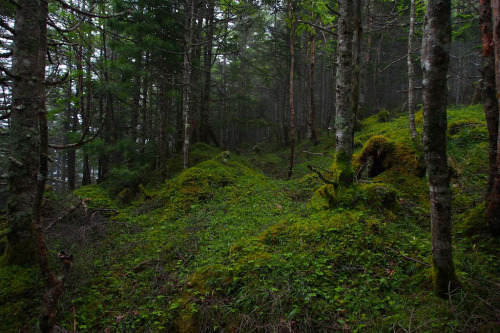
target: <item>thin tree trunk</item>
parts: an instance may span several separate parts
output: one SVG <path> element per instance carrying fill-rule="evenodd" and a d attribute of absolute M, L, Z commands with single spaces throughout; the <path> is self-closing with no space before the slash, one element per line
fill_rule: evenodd
<path fill-rule="evenodd" d="M 446 140 L 447 125 L 446 112 L 446 99 L 447 93 L 446 89 L 449 58 L 449 51 L 451 40 L 451 0 L 446 0 L 428 2 L 422 50 L 424 118 L 424 132 L 423 139 L 425 158 L 430 192 L 431 214 L 431 224 L 434 284 L 435 289 L 442 297 L 456 287 L 456 280 L 452 254 L 451 219 L 451 202 L 450 179 L 447 161 Z"/>
<path fill-rule="evenodd" d="M 412 139 L 415 139 L 418 135 L 416 128 L 415 117 L 415 113 L 414 92 L 415 88 L 414 65 L 414 61 L 412 56 L 414 33 L 414 28 L 416 17 L 416 0 L 411 0 L 410 11 L 410 21 L 409 25 L 408 46 L 407 58 L 408 74 L 409 81 L 408 90 L 408 102 L 409 124 L 409 128 Z"/>
<path fill-rule="evenodd" d="M 315 91 L 314 81 L 315 75 L 314 77 L 315 71 L 315 33 L 309 33 L 310 53 L 310 59 L 309 78 L 310 86 L 309 84 L 310 105 L 309 122 L 309 126 L 311 134 L 310 138 L 314 145 L 318 145 L 319 143 L 318 134 L 316 128 L 316 114 Z"/>
<path fill-rule="evenodd" d="M 366 87 L 367 67 L 370 61 L 372 38 L 371 34 L 373 27 L 373 12 L 374 0 L 368 0 L 369 4 L 365 6 L 367 11 L 364 16 L 368 18 L 367 19 L 368 23 L 366 32 L 362 34 L 367 36 L 366 43 L 362 43 L 362 53 L 364 53 L 364 57 L 362 57 L 361 65 L 360 82 L 359 104 L 358 107 L 358 117 L 364 117 L 366 113 L 366 93 L 367 89 Z"/>
<path fill-rule="evenodd" d="M 87 72 L 86 85 L 87 89 L 86 100 L 86 107 L 81 110 L 82 114 L 83 131 L 87 130 L 91 125 L 90 121 L 92 105 L 92 98 L 91 75 L 91 69 L 89 64 L 87 67 Z M 91 184 L 91 174 L 89 157 L 88 153 L 84 151 L 83 158 L 83 167 L 82 182 L 82 186 L 85 186 Z M 88 59 L 88 63 L 90 64 L 90 59 Z M 90 55 L 90 49 L 89 52 Z"/>
<path fill-rule="evenodd" d="M 69 140 L 68 135 L 76 130 L 77 126 L 75 123 L 77 120 L 74 115 L 74 110 L 72 104 L 73 95 L 72 90 L 73 80 L 70 78 L 68 82 L 68 90 L 67 94 L 68 104 L 66 110 L 66 120 L 64 124 L 64 129 L 66 134 L 65 141 L 67 144 L 71 143 Z M 76 185 L 76 149 L 68 149 L 66 152 L 66 158 L 67 162 L 66 166 L 67 172 L 67 181 L 68 189 L 74 190 Z M 67 67 L 71 68 L 71 63 L 69 63 Z"/>
<path fill-rule="evenodd" d="M 500 146 L 500 125 L 497 121 L 497 143 L 496 166 L 495 176 L 494 179 L 488 207 L 486 215 L 488 224 L 491 232 L 494 237 L 500 237 L 500 153 L 497 151 Z M 492 0 L 493 34 L 495 61 L 496 85 L 497 96 L 500 96 L 500 0 Z M 500 102 L 497 109 L 500 113 Z"/>
<path fill-rule="evenodd" d="M 352 94 L 353 127 L 352 128 L 353 133 L 352 135 L 354 139 L 354 134 L 355 124 L 358 119 L 359 97 L 360 85 L 361 49 L 362 33 L 361 0 L 355 0 L 353 5 L 354 9 L 353 52 L 352 50 L 353 64 Z"/>
<path fill-rule="evenodd" d="M 136 63 L 135 61 L 136 68 L 136 72 L 133 79 L 134 85 L 132 95 L 131 126 L 130 135 L 130 139 L 135 143 L 137 142 L 138 132 L 138 128 L 140 109 L 141 77 L 140 73 L 142 68 L 142 52 L 140 52 L 136 58 Z"/>
<path fill-rule="evenodd" d="M 289 165 L 288 174 L 287 178 L 290 179 L 292 175 L 293 171 L 294 160 L 295 144 L 295 120 L 294 97 L 294 74 L 295 52 L 294 47 L 295 23 L 292 14 L 293 0 L 288 0 L 288 18 L 290 22 L 291 29 L 290 30 L 290 65 L 289 88 L 289 96 L 290 118 L 290 149 Z"/>
<path fill-rule="evenodd" d="M 143 90 L 141 110 L 141 154 L 145 154 L 145 148 L 148 136 L 147 116 L 148 104 L 149 80 L 149 75 L 145 73 L 143 81 Z M 149 72 L 149 52 L 146 53 L 145 67 L 146 73 Z"/>
<path fill-rule="evenodd" d="M 191 104 L 191 95 L 192 91 L 191 87 L 192 71 L 192 50 L 193 28 L 193 23 L 195 7 L 194 0 L 186 0 L 184 34 L 185 34 L 184 47 L 183 74 L 183 110 L 182 114 L 183 126 L 183 145 L 182 149 L 183 155 L 183 168 L 185 169 L 189 167 L 189 154 L 191 130 L 190 120 Z"/>

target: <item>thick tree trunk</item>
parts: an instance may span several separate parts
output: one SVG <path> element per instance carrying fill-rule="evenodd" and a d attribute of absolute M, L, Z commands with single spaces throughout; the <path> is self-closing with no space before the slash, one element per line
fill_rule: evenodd
<path fill-rule="evenodd" d="M 408 90 L 408 103 L 409 125 L 410 134 L 413 140 L 418 136 L 416 128 L 415 117 L 415 113 L 414 92 L 415 88 L 414 65 L 414 61 L 412 56 L 414 33 L 414 28 L 416 17 L 416 0 L 411 0 L 410 11 L 409 33 L 408 38 L 407 64 L 408 68 L 408 77 L 409 81 Z"/>
<path fill-rule="evenodd" d="M 353 174 L 351 165 L 353 152 L 353 135 L 354 115 L 352 107 L 352 89 L 353 67 L 353 17 L 353 7 L 351 1 L 347 0 L 341 0 L 339 7 L 340 15 L 338 25 L 337 71 L 336 78 L 336 117 L 335 121 L 336 137 L 336 155 L 335 160 L 339 173 L 339 177 L 338 181 L 344 185 L 349 185 L 353 180 Z"/>
<path fill-rule="evenodd" d="M 434 280 L 435 289 L 442 297 L 457 286 L 452 256 L 451 219 L 451 202 L 450 179 L 447 161 L 446 140 L 447 125 L 446 112 L 446 99 L 447 93 L 446 88 L 449 59 L 449 51 L 451 40 L 451 0 L 437 0 L 428 2 L 424 32 L 422 51 L 424 118 L 424 132 L 423 139 L 425 158 L 430 192 L 432 245 Z"/>
<path fill-rule="evenodd" d="M 500 125 L 497 120 L 497 147 L 495 172 L 487 213 L 487 221 L 491 232 L 494 237 L 500 237 L 500 153 L 497 151 L 500 146 Z M 493 32 L 494 49 L 495 59 L 496 89 L 497 97 L 500 96 L 500 0 L 492 0 Z M 497 112 L 500 111 L 500 102 L 497 108 Z"/>
<path fill-rule="evenodd" d="M 215 145 L 219 146 L 219 143 L 209 123 L 210 113 L 212 79 L 211 75 L 212 71 L 213 43 L 213 38 L 215 31 L 215 0 L 207 0 L 207 10 L 206 19 L 208 22 L 207 40 L 205 41 L 204 60 L 204 72 L 205 74 L 201 105 L 200 124 L 199 132 L 201 141 L 208 143 L 212 140 Z"/>
<path fill-rule="evenodd" d="M 10 231 L 7 236 L 8 242 L 3 261 L 7 264 L 25 265 L 36 262 L 36 252 L 32 236 L 32 204 L 36 189 L 36 182 L 39 164 L 39 155 L 40 139 L 38 131 L 38 112 L 40 107 L 37 93 L 41 84 L 38 75 L 40 39 L 40 12 L 41 1 L 27 0 L 19 0 L 16 15 L 13 61 L 12 66 L 12 101 L 11 124 L 9 131 L 9 170 L 8 187 L 9 191 L 8 210 Z"/>
<path fill-rule="evenodd" d="M 373 29 L 373 21 L 374 0 L 367 0 L 369 4 L 365 5 L 366 9 L 365 16 L 368 23 L 366 31 L 362 34 L 367 36 L 366 42 L 361 44 L 363 56 L 361 61 L 360 88 L 359 97 L 358 114 L 359 117 L 363 117 L 366 113 L 366 93 L 367 89 L 366 87 L 367 67 L 370 61 L 372 38 L 371 34 Z"/>
<path fill-rule="evenodd" d="M 290 179 L 292 175 L 293 171 L 294 160 L 295 146 L 295 120 L 294 97 L 294 76 L 295 54 L 294 44 L 295 30 L 295 24 L 294 19 L 292 15 L 293 0 L 288 0 L 288 18 L 290 22 L 291 29 L 290 30 L 290 64 L 289 87 L 289 97 L 290 119 L 290 147 L 289 166 L 287 178 Z"/>
<path fill-rule="evenodd" d="M 483 106 L 486 118 L 489 135 L 489 174 L 487 188 L 485 197 L 488 201 L 492 190 L 496 173 L 497 140 L 498 136 L 498 129 L 499 115 L 498 102 L 496 94 L 495 71 L 495 54 L 493 42 L 493 32 L 492 19 L 491 0 L 480 0 L 479 3 L 479 23 L 482 39 L 482 78 L 481 85 Z"/>

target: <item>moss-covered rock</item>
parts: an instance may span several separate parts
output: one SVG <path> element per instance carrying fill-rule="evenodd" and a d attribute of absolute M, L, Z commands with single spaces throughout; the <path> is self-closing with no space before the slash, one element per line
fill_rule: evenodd
<path fill-rule="evenodd" d="M 395 143 L 383 136 L 372 136 L 366 143 L 359 154 L 355 155 L 353 164 L 359 175 L 359 178 L 363 179 L 372 178 L 390 169 L 394 168 L 399 173 L 410 174 L 422 178 L 425 174 L 425 167 L 422 155 L 413 147 L 406 143 L 400 142 Z"/>
<path fill-rule="evenodd" d="M 116 197 L 119 202 L 124 205 L 127 205 L 131 203 L 133 198 L 133 193 L 131 189 L 129 188 L 124 188 L 123 190 L 118 193 L 117 197 Z"/>
<path fill-rule="evenodd" d="M 362 192 L 363 190 L 364 198 L 368 206 L 374 208 L 386 211 L 395 212 L 399 207 L 399 203 L 397 199 L 397 193 L 395 189 L 391 185 L 383 183 L 366 183 L 360 185 Z"/>
<path fill-rule="evenodd" d="M 392 156 L 396 147 L 394 143 L 383 136 L 372 136 L 363 147 L 360 153 L 354 156 L 354 162 L 353 160 L 354 169 L 358 171 L 362 171 L 363 178 L 369 178 L 374 177 L 388 169 L 392 166 L 393 160 Z"/>
<path fill-rule="evenodd" d="M 382 123 L 385 122 L 389 121 L 390 117 L 390 114 L 388 110 L 381 110 L 377 115 L 378 122 Z"/>

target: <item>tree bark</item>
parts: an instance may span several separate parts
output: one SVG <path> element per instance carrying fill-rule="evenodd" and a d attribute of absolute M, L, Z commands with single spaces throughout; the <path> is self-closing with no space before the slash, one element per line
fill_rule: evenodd
<path fill-rule="evenodd" d="M 290 24 L 290 64 L 289 87 L 289 97 L 290 119 L 290 147 L 289 166 L 287 178 L 290 180 L 293 172 L 294 161 L 295 143 L 295 120 L 294 97 L 294 76 L 295 54 L 294 44 L 295 36 L 295 24 L 293 14 L 293 0 L 288 0 L 288 17 Z"/>
<path fill-rule="evenodd" d="M 415 113 L 414 92 L 415 88 L 414 65 L 414 61 L 412 56 L 414 33 L 414 28 L 416 17 L 416 0 L 411 0 L 410 9 L 410 20 L 409 25 L 408 46 L 407 56 L 408 76 L 409 81 L 408 90 L 408 103 L 409 125 L 410 134 L 413 140 L 418 136 L 416 128 L 415 117 Z"/>
<path fill-rule="evenodd" d="M 339 173 L 339 177 L 338 182 L 346 186 L 352 183 L 353 179 L 353 174 L 351 165 L 353 152 L 353 133 L 354 117 L 352 101 L 353 56 L 353 7 L 351 1 L 347 0 L 341 0 L 339 6 L 340 15 L 338 25 L 338 35 L 336 87 L 336 117 L 335 121 L 336 137 L 336 153 L 335 160 Z"/>
<path fill-rule="evenodd" d="M 431 223 L 434 284 L 435 289 L 439 295 L 443 296 L 456 287 L 456 279 L 452 256 L 451 217 L 451 202 L 450 179 L 447 161 L 446 140 L 447 125 L 446 112 L 446 99 L 447 93 L 446 88 L 449 59 L 449 51 L 451 40 L 451 0 L 435 0 L 428 3 L 422 50 L 423 90 L 424 133 L 423 137 L 424 151 L 430 192 L 431 214 Z"/>
<path fill-rule="evenodd" d="M 9 192 L 8 209 L 10 231 L 7 236 L 8 242 L 4 257 L 4 263 L 20 265 L 33 264 L 36 260 L 36 252 L 32 236 L 32 204 L 36 189 L 36 182 L 39 164 L 39 156 L 40 138 L 38 132 L 38 112 L 40 107 L 37 93 L 41 84 L 38 76 L 40 39 L 40 12 L 41 1 L 27 0 L 19 0 L 16 15 L 12 72 L 12 100 L 11 123 L 9 131 L 9 169 L 8 188 Z"/>
<path fill-rule="evenodd" d="M 500 147 L 500 125 L 497 120 L 497 147 L 495 173 L 489 202 L 486 215 L 488 225 L 493 236 L 497 238 L 500 237 L 500 154 L 498 151 L 498 147 Z M 500 0 L 491 0 L 493 23 L 493 34 L 495 61 L 496 87 L 497 99 L 500 94 Z M 500 105 L 497 105 L 497 112 L 500 111 Z"/>
<path fill-rule="evenodd" d="M 495 54 L 493 42 L 493 32 L 492 19 L 491 0 L 479 0 L 479 23 L 482 39 L 482 69 L 481 73 L 482 77 L 481 85 L 483 106 L 485 114 L 489 136 L 489 175 L 485 198 L 489 200 L 490 195 L 493 187 L 496 171 L 497 140 L 498 134 L 498 123 L 499 119 L 498 102 L 496 94 L 495 71 Z"/>
<path fill-rule="evenodd" d="M 355 0 L 353 7 L 354 15 L 353 38 L 353 47 L 352 51 L 353 61 L 352 97 L 353 125 L 352 129 L 353 133 L 352 135 L 354 139 L 354 134 L 355 124 L 358 119 L 359 109 L 359 94 L 360 90 L 361 54 L 362 30 L 361 0 Z"/>
<path fill-rule="evenodd" d="M 309 80 L 310 109 L 309 116 L 309 123 L 308 123 L 310 130 L 311 135 L 310 138 L 314 145 L 318 145 L 319 143 L 318 134 L 316 128 L 316 114 L 315 91 L 314 81 L 315 65 L 315 52 L 316 54 L 315 45 L 315 40 L 316 32 L 310 32 L 309 35 L 310 53 Z"/>
<path fill-rule="evenodd" d="M 195 10 L 195 5 L 194 0 L 186 0 L 185 6 L 184 43 L 183 75 L 183 108 L 182 112 L 183 130 L 183 144 L 182 148 L 183 162 L 183 168 L 185 169 L 189 167 L 189 155 L 191 131 L 190 117 L 191 109 L 191 95 L 192 91 L 191 87 L 192 71 L 192 50 L 193 28 L 193 22 Z"/>
<path fill-rule="evenodd" d="M 75 110 L 72 105 L 73 94 L 72 92 L 73 84 L 73 80 L 70 78 L 68 82 L 68 90 L 67 95 L 68 103 L 66 111 L 66 119 L 64 125 L 64 129 L 66 134 L 65 141 L 66 145 L 71 143 L 69 139 L 68 135 L 76 130 L 77 126 L 77 119 L 74 114 Z M 74 190 L 76 185 L 76 149 L 69 149 L 66 151 L 67 169 L 67 184 L 69 190 Z M 71 63 L 69 63 L 67 67 L 71 68 Z"/>

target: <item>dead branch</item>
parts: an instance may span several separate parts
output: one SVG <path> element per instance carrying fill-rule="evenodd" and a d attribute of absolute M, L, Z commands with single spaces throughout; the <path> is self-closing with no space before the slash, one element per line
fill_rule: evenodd
<path fill-rule="evenodd" d="M 66 72 L 61 78 L 55 81 L 47 81 L 43 84 L 51 86 L 55 85 L 59 85 L 66 82 L 68 77 L 69 77 L 69 72 Z"/>
<path fill-rule="evenodd" d="M 318 177 L 326 183 L 332 185 L 336 188 L 338 185 L 336 182 L 329 180 L 320 172 L 323 171 L 328 173 L 329 172 L 321 169 L 319 169 L 319 170 L 310 165 L 307 165 L 307 166 L 310 170 L 318 175 Z"/>
<path fill-rule="evenodd" d="M 431 267 L 431 265 L 418 260 L 404 255 L 400 253 L 400 252 L 387 247 L 385 247 L 385 248 L 398 255 L 408 260 L 413 261 L 417 263 L 421 264 L 427 267 Z"/>
<path fill-rule="evenodd" d="M 140 268 L 148 264 L 160 262 L 162 262 L 166 263 L 168 261 L 161 259 L 151 259 L 142 262 L 138 264 L 129 271 L 123 275 L 126 276 L 136 271 Z"/>
<path fill-rule="evenodd" d="M 8 51 L 4 53 L 0 53 L 0 58 L 7 58 L 12 56 L 13 55 L 13 51 L 11 50 Z"/>
<path fill-rule="evenodd" d="M 321 153 L 316 153 L 307 151 L 303 151 L 303 153 L 311 155 L 320 156 L 327 156 L 327 154 Z"/>
<path fill-rule="evenodd" d="M 85 140 L 86 136 L 87 136 L 89 131 L 90 131 L 90 126 L 85 130 L 79 141 L 73 144 L 63 145 L 58 145 L 48 144 L 49 148 L 55 149 L 57 150 L 70 149 L 74 148 L 77 149 L 84 145 L 85 144 L 90 142 L 94 140 L 100 132 L 100 131 L 104 124 L 105 118 L 106 120 L 106 115 L 105 115 L 102 120 L 101 124 L 95 133 L 89 138 Z"/>
<path fill-rule="evenodd" d="M 72 27 L 67 29 L 63 29 L 57 26 L 55 22 L 49 17 L 49 19 L 48 24 L 57 30 L 62 33 L 68 33 L 74 31 L 80 27 L 85 21 L 84 19 L 80 20 L 76 25 Z"/>
<path fill-rule="evenodd" d="M 77 210 L 80 206 L 84 205 L 85 201 L 89 200 L 87 199 L 83 199 L 85 200 L 81 200 L 73 206 L 68 209 L 65 213 L 54 220 L 48 225 L 44 228 L 44 232 L 45 232 L 53 226 L 61 221 Z"/>
<path fill-rule="evenodd" d="M 100 15 L 85 11 L 81 10 L 66 3 L 65 1 L 61 0 L 57 0 L 55 1 L 59 2 L 64 9 L 70 10 L 76 13 L 87 17 L 94 18 L 99 18 L 103 19 L 116 18 L 122 16 L 131 12 L 130 10 L 126 10 L 126 11 L 114 14 L 108 15 Z"/>

